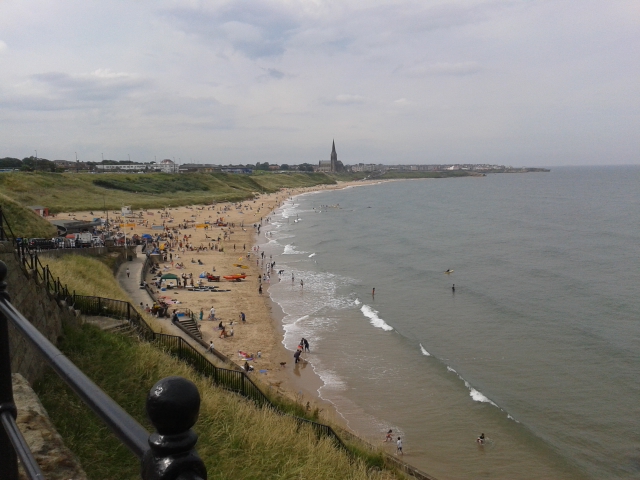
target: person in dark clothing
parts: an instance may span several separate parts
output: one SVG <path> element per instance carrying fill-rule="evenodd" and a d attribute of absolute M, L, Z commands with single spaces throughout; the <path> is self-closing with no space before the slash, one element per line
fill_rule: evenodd
<path fill-rule="evenodd" d="M 301 352 L 302 351 L 298 350 L 294 353 L 295 362 L 296 364 L 299 363 L 300 359 L 299 357 L 300 357 Z"/>

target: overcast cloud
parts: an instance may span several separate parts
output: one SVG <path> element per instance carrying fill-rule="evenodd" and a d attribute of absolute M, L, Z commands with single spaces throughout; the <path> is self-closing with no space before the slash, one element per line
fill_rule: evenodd
<path fill-rule="evenodd" d="M 143 161 L 165 158 L 204 163 L 302 163 L 328 159 L 334 137 L 339 159 L 346 163 L 494 163 L 521 166 L 640 164 L 638 145 L 640 89 L 640 3 L 636 0 L 459 0 L 371 1 L 357 0 L 125 1 L 94 2 L 66 0 L 31 1 L 5 0 L 0 3 L 0 157 L 37 155 L 51 159 L 99 160 L 104 158 Z"/>

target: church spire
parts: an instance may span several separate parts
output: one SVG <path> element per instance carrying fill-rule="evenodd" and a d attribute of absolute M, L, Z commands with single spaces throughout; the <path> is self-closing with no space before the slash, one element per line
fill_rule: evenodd
<path fill-rule="evenodd" d="M 332 149 L 330 160 L 330 171 L 332 172 L 336 172 L 337 170 L 337 154 L 335 148 L 335 140 L 333 140 Z"/>

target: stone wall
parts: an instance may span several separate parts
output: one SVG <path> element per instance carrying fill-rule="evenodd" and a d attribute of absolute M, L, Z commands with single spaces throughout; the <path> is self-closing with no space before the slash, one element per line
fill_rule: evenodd
<path fill-rule="evenodd" d="M 30 387 L 27 381 L 20 374 L 13 374 L 12 379 L 14 400 L 18 411 L 16 422 L 46 479 L 51 480 L 86 480 L 87 477 L 75 455 L 66 447 L 61 437 L 55 429 L 47 413 L 35 393 Z M 20 475 L 20 480 L 28 478 L 21 468 Z"/>
<path fill-rule="evenodd" d="M 6 280 L 11 302 L 51 343 L 57 344 L 58 338 L 62 333 L 63 321 L 77 322 L 77 318 L 72 310 L 59 307 L 56 301 L 47 294 L 45 289 L 37 285 L 21 268 L 11 249 L 11 245 L 3 242 L 0 246 L 0 260 L 7 264 L 8 274 Z M 12 372 L 22 374 L 31 384 L 43 373 L 45 365 L 39 354 L 34 348 L 12 325 L 9 320 L 9 337 Z"/>

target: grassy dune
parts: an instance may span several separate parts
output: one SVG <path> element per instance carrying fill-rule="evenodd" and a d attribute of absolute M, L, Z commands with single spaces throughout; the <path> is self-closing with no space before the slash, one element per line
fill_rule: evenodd
<path fill-rule="evenodd" d="M 62 284 L 66 284 L 71 292 L 75 291 L 78 295 L 98 296 L 126 301 L 130 301 L 128 296 L 114 277 L 110 268 L 103 262 L 96 258 L 77 255 L 66 255 L 59 258 L 41 258 L 42 265 L 48 265 L 53 276 L 59 277 Z"/>
<path fill-rule="evenodd" d="M 46 220 L 29 209 L 8 197 L 0 192 L 0 205 L 2 206 L 3 212 L 14 234 L 18 237 L 30 238 L 35 237 L 49 238 L 57 236 L 57 229 Z"/>
<path fill-rule="evenodd" d="M 16 172 L 0 175 L 0 192 L 21 205 L 41 204 L 48 207 L 52 213 L 87 210 L 101 211 L 105 208 L 118 209 L 124 205 L 130 205 L 134 208 L 157 208 L 167 206 L 177 206 L 226 201 L 237 201 L 252 197 L 256 193 L 273 192 L 283 187 L 300 187 L 335 183 L 335 180 L 324 174 L 306 174 L 302 173 L 250 175 L 221 174 L 193 174 L 175 175 L 158 173 L 146 174 L 64 174 Z"/>
<path fill-rule="evenodd" d="M 144 404 L 147 392 L 157 380 L 170 375 L 181 375 L 196 383 L 202 398 L 200 417 L 194 429 L 199 435 L 197 450 L 207 466 L 210 479 L 379 479 L 396 478 L 388 472 L 368 473 L 367 465 L 362 460 L 354 460 L 337 448 L 328 439 L 318 439 L 307 426 L 299 427 L 292 419 L 280 416 L 266 409 L 260 409 L 238 396 L 214 387 L 183 364 L 147 344 L 142 344 L 129 338 L 102 332 L 89 324 L 79 328 L 67 330 L 60 347 L 70 359 L 142 424 L 151 429 L 145 415 Z M 57 428 L 67 444 L 78 456 L 90 479 L 139 479 L 139 465 L 137 460 L 117 441 L 85 406 L 66 388 L 55 374 L 48 374 L 36 385 L 36 390 Z"/>

